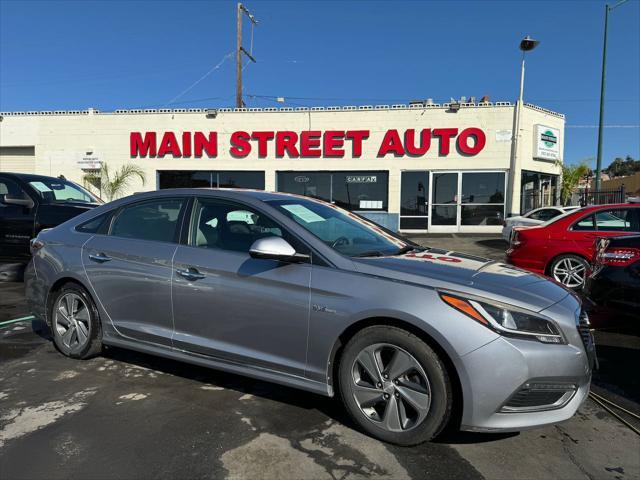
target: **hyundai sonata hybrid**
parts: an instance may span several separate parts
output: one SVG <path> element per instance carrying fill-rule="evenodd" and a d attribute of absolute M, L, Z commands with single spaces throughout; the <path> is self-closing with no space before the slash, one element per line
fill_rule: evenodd
<path fill-rule="evenodd" d="M 467 431 L 516 431 L 569 419 L 588 395 L 595 350 L 587 318 L 576 295 L 546 278 L 502 263 L 460 253 L 419 246 L 351 212 L 315 199 L 286 194 L 243 190 L 175 189 L 138 194 L 98 207 L 39 235 L 32 243 L 33 258 L 26 271 L 26 294 L 33 312 L 50 325 L 56 347 L 68 357 L 84 359 L 100 353 L 102 344 L 124 347 L 294 387 L 329 396 L 338 396 L 357 425 L 368 434 L 392 443 L 409 446 L 434 438 L 448 423 Z"/>

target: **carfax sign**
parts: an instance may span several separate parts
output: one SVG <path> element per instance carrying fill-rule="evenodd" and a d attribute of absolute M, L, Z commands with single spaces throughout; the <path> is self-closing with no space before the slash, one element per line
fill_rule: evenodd
<path fill-rule="evenodd" d="M 560 159 L 560 131 L 556 129 L 539 124 L 535 126 L 534 151 L 534 158 L 540 160 L 555 161 Z"/>

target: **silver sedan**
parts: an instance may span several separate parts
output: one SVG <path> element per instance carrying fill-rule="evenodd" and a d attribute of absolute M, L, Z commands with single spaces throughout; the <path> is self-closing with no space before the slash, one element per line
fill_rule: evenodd
<path fill-rule="evenodd" d="M 570 418 L 588 395 L 594 352 L 587 319 L 576 296 L 556 283 L 507 265 L 464 254 L 418 246 L 357 215 L 318 200 L 291 195 L 253 191 L 178 189 L 139 194 L 98 207 L 40 235 L 32 241 L 33 259 L 26 270 L 26 294 L 34 314 L 49 323 L 57 349 L 69 357 L 84 359 L 100 353 L 103 345 L 119 346 L 295 387 L 323 395 L 339 397 L 358 427 L 381 440 L 410 446 L 434 438 L 449 422 L 466 431 L 514 431 L 559 422 Z"/>

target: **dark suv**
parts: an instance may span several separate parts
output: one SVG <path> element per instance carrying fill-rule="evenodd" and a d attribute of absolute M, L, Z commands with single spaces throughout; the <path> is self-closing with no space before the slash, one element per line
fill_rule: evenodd
<path fill-rule="evenodd" d="M 42 229 L 53 227 L 102 203 L 100 199 L 78 185 L 64 179 L 37 175 L 0 172 L 0 260 L 5 261 L 27 262 L 30 256 L 29 243 Z"/>

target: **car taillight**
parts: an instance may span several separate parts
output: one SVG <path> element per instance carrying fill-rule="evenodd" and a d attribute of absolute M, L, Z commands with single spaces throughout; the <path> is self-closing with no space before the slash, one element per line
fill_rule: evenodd
<path fill-rule="evenodd" d="M 598 259 L 603 265 L 620 266 L 628 266 L 636 261 L 640 260 L 640 249 L 620 247 L 614 247 L 607 250 L 600 255 Z"/>
<path fill-rule="evenodd" d="M 517 247 L 521 246 L 525 243 L 525 239 L 522 234 L 518 231 L 515 231 L 514 235 L 512 236 L 511 245 L 513 247 Z"/>

